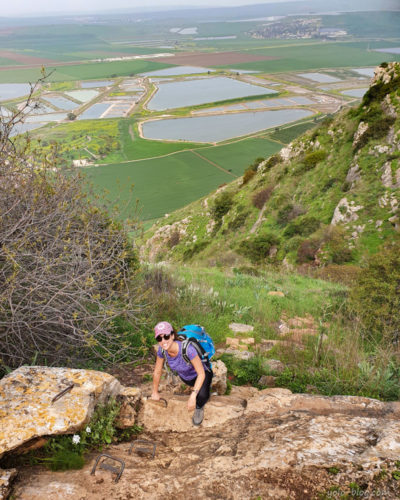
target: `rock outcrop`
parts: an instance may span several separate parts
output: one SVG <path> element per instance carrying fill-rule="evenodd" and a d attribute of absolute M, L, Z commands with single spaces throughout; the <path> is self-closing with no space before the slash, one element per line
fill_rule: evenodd
<path fill-rule="evenodd" d="M 111 472 L 99 469 L 91 476 L 94 458 L 83 470 L 53 473 L 46 471 L 34 471 L 28 476 L 21 476 L 13 493 L 18 500 L 37 500 L 48 497 L 49 491 L 57 500 L 77 498 L 84 500 L 117 499 L 152 499 L 181 500 L 207 498 L 230 499 L 296 499 L 301 500 L 318 498 L 317 492 L 326 492 L 333 485 L 344 494 L 348 492 L 348 484 L 355 479 L 368 487 L 363 492 L 371 498 L 398 499 L 399 489 L 394 479 L 389 487 L 376 479 L 382 467 L 390 471 L 400 456 L 400 403 L 384 403 L 367 398 L 342 396 L 332 397 L 293 394 L 288 390 L 278 388 L 261 391 L 251 388 L 233 388 L 232 395 L 223 397 L 212 397 L 206 408 L 204 421 L 201 427 L 193 428 L 186 406 L 187 398 L 165 394 L 169 406 L 156 402 L 144 401 L 138 420 L 145 429 L 140 438 L 154 441 L 157 445 L 155 458 L 137 453 L 128 454 L 130 443 L 110 446 L 106 452 L 125 461 L 125 470 L 118 483 L 114 483 Z M 373 496 L 373 491 L 380 490 L 381 496 Z M 336 475 L 328 474 L 331 467 Z"/>
<path fill-rule="evenodd" d="M 104 403 L 108 398 L 117 396 L 121 390 L 121 386 L 117 379 L 106 373 L 95 371 L 63 368 L 31 367 L 23 366 L 0 380 L 0 456 L 42 436 L 73 433 L 83 427 L 90 419 L 96 404 Z"/>

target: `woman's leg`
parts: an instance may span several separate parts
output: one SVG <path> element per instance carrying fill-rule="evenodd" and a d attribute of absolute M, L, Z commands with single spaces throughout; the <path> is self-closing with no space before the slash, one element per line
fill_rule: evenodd
<path fill-rule="evenodd" d="M 213 376 L 213 372 L 205 369 L 205 379 L 197 395 L 196 400 L 196 408 L 202 408 L 206 403 L 209 399 L 210 395 L 210 390 Z M 191 387 L 193 387 L 195 383 L 197 378 L 190 380 L 181 379 L 183 382 Z"/>

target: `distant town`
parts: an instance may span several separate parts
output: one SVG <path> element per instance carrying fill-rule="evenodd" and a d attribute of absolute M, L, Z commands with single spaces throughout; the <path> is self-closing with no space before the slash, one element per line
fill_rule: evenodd
<path fill-rule="evenodd" d="M 321 28 L 322 21 L 321 18 L 303 18 L 289 19 L 285 18 L 284 20 L 275 21 L 264 25 L 249 33 L 252 38 L 261 39 L 308 39 L 313 38 L 324 39 L 334 39 L 346 36 L 347 34 L 346 30 L 335 28 Z"/>

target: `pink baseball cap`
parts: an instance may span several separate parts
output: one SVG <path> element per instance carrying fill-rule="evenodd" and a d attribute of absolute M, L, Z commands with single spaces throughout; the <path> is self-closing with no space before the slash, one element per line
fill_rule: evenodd
<path fill-rule="evenodd" d="M 169 322 L 165 321 L 162 321 L 157 324 L 154 329 L 155 333 L 155 337 L 157 337 L 159 335 L 169 334 L 173 331 L 173 327 L 172 326 Z"/>

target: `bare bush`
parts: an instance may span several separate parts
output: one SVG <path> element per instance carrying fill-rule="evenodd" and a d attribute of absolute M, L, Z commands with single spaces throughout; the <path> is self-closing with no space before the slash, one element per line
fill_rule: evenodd
<path fill-rule="evenodd" d="M 266 202 L 268 201 L 271 195 L 274 188 L 273 186 L 269 186 L 267 187 L 262 189 L 258 191 L 253 195 L 252 200 L 253 206 L 261 210 Z"/>
<path fill-rule="evenodd" d="M 110 363 L 131 357 L 133 349 L 126 336 L 118 326 L 122 318 L 128 319 L 133 331 L 139 327 L 143 302 L 142 291 L 134 277 L 138 259 L 122 225 L 116 222 L 102 209 L 90 202 L 88 191 L 82 189 L 83 181 L 75 172 L 67 171 L 57 164 L 57 157 L 41 158 L 31 147 L 29 140 L 11 139 L 10 132 L 19 118 L 14 115 L 8 123 L 2 122 L 0 141 L 0 372 L 27 363 L 39 362 L 49 364 L 81 364 L 90 359 Z"/>

